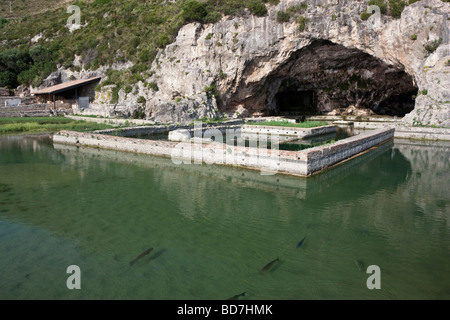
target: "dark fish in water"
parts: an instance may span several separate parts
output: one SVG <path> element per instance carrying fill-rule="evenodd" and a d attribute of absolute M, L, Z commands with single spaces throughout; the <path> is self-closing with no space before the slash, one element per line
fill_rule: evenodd
<path fill-rule="evenodd" d="M 148 249 L 139 255 L 137 258 L 130 262 L 130 266 L 131 266 L 137 261 L 150 253 L 153 249 L 154 248 L 150 248 Z"/>
<path fill-rule="evenodd" d="M 360 272 L 363 272 L 364 270 L 364 263 L 362 261 L 358 260 L 354 260 L 354 262 L 358 268 Z"/>
<path fill-rule="evenodd" d="M 304 237 L 298 244 L 296 248 L 297 248 L 301 247 L 306 237 Z"/>
<path fill-rule="evenodd" d="M 227 300 L 238 300 L 239 297 L 244 296 L 245 296 L 245 293 L 247 292 L 243 292 L 243 293 L 235 295 Z"/>
<path fill-rule="evenodd" d="M 264 267 L 262 270 L 262 271 L 266 271 L 269 270 L 276 261 L 280 261 L 279 260 L 278 256 L 276 259 L 270 262 L 265 266 Z"/>

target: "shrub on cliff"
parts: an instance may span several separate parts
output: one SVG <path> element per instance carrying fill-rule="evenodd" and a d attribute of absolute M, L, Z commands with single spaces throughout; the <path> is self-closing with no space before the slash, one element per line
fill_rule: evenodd
<path fill-rule="evenodd" d="M 203 22 L 208 13 L 206 9 L 204 4 L 199 2 L 195 0 L 191 0 L 186 2 L 182 8 L 182 16 L 185 22 Z"/>
<path fill-rule="evenodd" d="M 288 22 L 289 22 L 290 18 L 290 16 L 287 12 L 283 11 L 278 11 L 277 14 L 277 22 L 281 23 Z"/>
<path fill-rule="evenodd" d="M 263 16 L 267 14 L 267 9 L 265 5 L 259 0 L 252 0 L 248 2 L 246 6 L 251 12 L 253 14 L 257 16 Z"/>
<path fill-rule="evenodd" d="M 407 4 L 405 1 L 397 0 L 389 0 L 389 15 L 390 15 L 395 18 L 396 18 L 400 17 L 402 12 L 404 8 Z"/>

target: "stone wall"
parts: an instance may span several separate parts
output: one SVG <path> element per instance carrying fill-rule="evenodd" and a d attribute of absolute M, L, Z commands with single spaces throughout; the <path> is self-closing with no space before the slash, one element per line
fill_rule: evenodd
<path fill-rule="evenodd" d="M 67 131 L 62 131 L 53 137 L 54 142 L 59 143 L 92 147 L 169 157 L 176 163 L 213 164 L 239 166 L 259 170 L 264 174 L 274 174 L 278 172 L 301 176 L 308 176 L 334 165 L 380 144 L 392 138 L 394 133 L 394 129 L 379 129 L 342 140 L 330 145 L 312 148 L 298 152 L 258 148 L 247 148 L 243 146 L 234 146 L 217 142 L 207 143 L 175 142 L 155 140 L 150 140 L 121 137 L 95 133 L 83 133 Z"/>

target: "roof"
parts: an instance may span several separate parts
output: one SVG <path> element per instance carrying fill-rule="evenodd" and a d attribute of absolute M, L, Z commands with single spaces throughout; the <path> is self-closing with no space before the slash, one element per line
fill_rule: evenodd
<path fill-rule="evenodd" d="M 34 94 L 55 94 L 69 90 L 78 87 L 92 83 L 100 80 L 102 78 L 100 77 L 96 77 L 88 79 L 83 79 L 67 82 L 52 86 L 34 92 Z"/>

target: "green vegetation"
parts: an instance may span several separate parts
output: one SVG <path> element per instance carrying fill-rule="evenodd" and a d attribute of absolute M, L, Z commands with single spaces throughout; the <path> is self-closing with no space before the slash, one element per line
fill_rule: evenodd
<path fill-rule="evenodd" d="M 286 121 L 265 121 L 261 122 L 249 122 L 246 124 L 252 125 L 273 126 L 291 127 L 302 128 L 310 128 L 324 126 L 328 125 L 328 123 L 324 121 L 307 121 L 299 123 L 293 123 Z"/>
<path fill-rule="evenodd" d="M 159 91 L 158 85 L 154 82 L 150 82 L 148 85 L 149 88 L 156 92 L 157 91 Z"/>
<path fill-rule="evenodd" d="M 277 22 L 282 23 L 289 22 L 290 18 L 290 16 L 287 12 L 283 11 L 278 11 L 277 14 Z"/>
<path fill-rule="evenodd" d="M 427 42 L 424 46 L 425 50 L 430 54 L 434 52 L 439 46 L 442 42 L 443 41 L 441 37 L 440 39 Z"/>
<path fill-rule="evenodd" d="M 73 66 L 75 55 L 81 56 L 82 67 L 96 69 L 101 66 L 110 66 L 114 63 L 130 61 L 135 65 L 129 70 L 119 71 L 114 75 L 108 75 L 108 80 L 102 85 L 115 84 L 117 91 L 149 77 L 151 73 L 150 67 L 158 51 L 174 41 L 179 29 L 185 24 L 190 22 L 211 23 L 219 21 L 223 15 L 242 16 L 248 10 L 255 15 L 259 16 L 267 14 L 267 6 L 277 4 L 279 0 L 225 0 L 221 1 L 215 0 L 200 1 L 194 0 L 181 0 L 173 2 L 130 0 L 114 0 L 74 1 L 70 3 L 80 7 L 83 27 L 72 32 L 66 27 L 66 23 L 71 14 L 66 12 L 68 4 L 49 0 L 36 0 L 13 8 L 15 14 L 8 17 L 9 1 L 2 1 L 0 6 L 3 17 L 0 17 L 0 40 L 2 44 L 0 51 L 0 86 L 14 88 L 21 84 L 38 86 L 51 72 L 55 71 L 58 64 L 65 68 L 77 71 L 81 67 Z M 30 40 L 38 35 L 37 41 Z"/>
<path fill-rule="evenodd" d="M 0 87 L 6 87 L 11 89 L 15 88 L 20 84 L 22 84 L 38 86 L 48 74 L 56 70 L 55 57 L 57 56 L 59 48 L 56 42 L 48 47 L 45 47 L 39 44 L 26 49 L 16 48 L 7 49 L 0 52 Z"/>
<path fill-rule="evenodd" d="M 294 151 L 299 151 L 303 150 L 308 149 L 319 146 L 324 146 L 332 144 L 336 142 L 336 140 L 331 140 L 327 142 L 322 142 L 311 144 L 313 145 L 307 144 L 302 144 L 284 143 L 280 143 L 279 146 L 279 150 Z"/>
<path fill-rule="evenodd" d="M 389 0 L 389 13 L 392 17 L 397 18 L 399 18 L 404 8 L 407 4 L 405 1 L 397 0 Z"/>
<path fill-rule="evenodd" d="M 0 30 L 7 22 L 8 24 L 8 20 L 2 17 L 0 17 Z"/>
<path fill-rule="evenodd" d="M 371 0 L 368 2 L 368 6 L 378 6 L 380 8 L 380 12 L 383 14 L 386 14 L 387 12 L 387 2 L 386 4 L 385 0 Z"/>
<path fill-rule="evenodd" d="M 204 88 L 204 92 L 205 92 L 208 98 L 212 98 L 214 96 L 216 98 L 218 98 L 220 94 L 216 87 L 216 85 L 217 84 L 213 83 L 212 84 Z"/>
<path fill-rule="evenodd" d="M 407 3 L 406 1 L 398 0 L 388 0 L 388 3 L 384 0 L 371 0 L 368 2 L 368 6 L 377 6 L 379 7 L 382 14 L 386 14 L 395 18 L 399 18 L 400 17 L 403 10 L 408 4 L 412 4 L 416 1 Z M 366 12 L 361 14 L 361 19 L 363 20 L 367 20 L 370 16 L 371 15 Z"/>
<path fill-rule="evenodd" d="M 70 119 L 62 117 L 22 117 L 20 118 L 0 118 L 0 134 L 23 133 L 55 132 L 62 130 L 70 130 L 74 131 L 87 132 L 95 130 L 114 128 L 109 125 Z"/>
<path fill-rule="evenodd" d="M 282 23 L 289 22 L 291 18 L 295 18 L 303 27 L 302 32 L 307 21 L 307 19 L 301 16 L 306 10 L 308 7 L 307 3 L 303 2 L 298 5 L 292 6 L 286 9 L 286 11 L 278 11 L 277 14 L 277 22 Z"/>
<path fill-rule="evenodd" d="M 265 4 L 258 0 L 249 0 L 251 1 L 246 1 L 248 2 L 247 7 L 252 13 L 253 14 L 257 16 L 263 16 L 267 14 L 267 9 L 265 5 Z"/>
<path fill-rule="evenodd" d="M 141 96 L 139 96 L 137 100 L 137 103 L 141 104 L 145 104 L 146 102 L 146 101 L 145 97 Z"/>
<path fill-rule="evenodd" d="M 417 41 L 417 34 L 413 34 L 412 36 L 411 34 L 411 40 L 415 41 L 416 39 Z"/>
<path fill-rule="evenodd" d="M 360 16 L 361 20 L 365 21 L 369 19 L 369 17 L 373 14 L 366 12 L 362 12 Z"/>
<path fill-rule="evenodd" d="M 306 26 L 307 21 L 308 23 L 308 19 L 302 16 L 301 15 L 298 19 L 299 29 L 300 31 L 304 31 L 304 30 Z"/>

